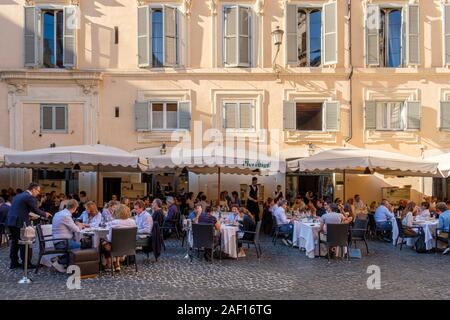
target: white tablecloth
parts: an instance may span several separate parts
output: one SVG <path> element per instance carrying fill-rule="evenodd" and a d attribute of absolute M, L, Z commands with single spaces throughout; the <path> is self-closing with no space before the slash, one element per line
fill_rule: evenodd
<path fill-rule="evenodd" d="M 237 240 L 236 238 L 239 228 L 235 226 L 231 226 L 221 225 L 221 248 L 222 252 L 233 258 L 237 258 Z"/>
<path fill-rule="evenodd" d="M 306 254 L 309 258 L 313 258 L 319 254 L 318 239 L 318 233 L 320 229 L 320 223 L 310 223 L 306 222 L 294 221 L 293 244 L 298 246 L 300 250 L 305 248 Z"/>
<path fill-rule="evenodd" d="M 435 233 L 436 229 L 438 225 L 438 220 L 433 221 L 415 222 L 415 223 L 423 228 L 425 235 L 426 250 L 430 250 L 435 247 L 435 241 L 433 237 Z M 396 240 L 398 236 L 399 232 L 398 228 L 397 223 L 392 224 L 393 228 L 392 229 L 393 245 L 395 245 Z M 416 238 L 410 238 L 405 242 L 409 246 L 413 246 L 416 240 Z M 400 237 L 398 243 L 401 243 L 402 239 Z"/>
<path fill-rule="evenodd" d="M 109 232 L 109 229 L 105 228 L 92 228 L 88 229 L 84 229 L 80 232 L 75 234 L 75 239 L 76 241 L 80 241 L 83 236 L 89 234 L 93 235 L 92 240 L 93 238 L 93 248 L 99 248 L 100 243 L 100 239 L 106 239 L 107 236 Z"/>

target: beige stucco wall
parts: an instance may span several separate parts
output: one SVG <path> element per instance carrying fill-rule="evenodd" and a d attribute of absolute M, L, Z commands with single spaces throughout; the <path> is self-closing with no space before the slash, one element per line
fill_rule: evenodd
<path fill-rule="evenodd" d="M 187 95 L 192 103 L 192 120 L 202 122 L 204 129 L 215 127 L 217 114 L 215 97 L 226 95 L 233 97 L 261 96 L 261 129 L 282 129 L 282 109 L 285 98 L 322 100 L 328 98 L 341 102 L 341 130 L 337 133 L 281 133 L 280 149 L 290 157 L 303 155 L 309 142 L 318 150 L 345 145 L 389 150 L 418 157 L 437 149 L 450 149 L 450 133 L 439 131 L 439 102 L 450 94 L 450 71 L 442 66 L 442 30 L 440 0 L 420 0 L 421 65 L 416 68 L 365 68 L 364 6 L 361 1 L 352 1 L 351 20 L 351 44 L 346 0 L 338 0 L 338 62 L 336 66 L 323 68 L 287 68 L 284 63 L 285 47 L 281 47 L 277 62 L 281 69 L 280 81 L 272 70 L 272 62 L 275 52 L 270 33 L 277 26 L 285 28 L 283 8 L 284 1 L 265 1 L 263 15 L 258 16 L 260 31 L 258 41 L 258 66 L 250 69 L 226 69 L 220 67 L 217 37 L 220 26 L 220 5 L 225 2 L 219 1 L 218 15 L 212 15 L 206 1 L 193 1 L 189 23 L 188 67 L 181 69 L 138 69 L 136 61 L 136 0 L 123 0 L 85 1 L 81 0 L 81 27 L 77 34 L 77 71 L 101 73 L 100 80 L 90 81 L 86 75 L 80 80 L 73 80 L 71 70 L 34 70 L 23 79 L 0 81 L 0 145 L 28 149 L 47 146 L 54 141 L 58 145 L 64 145 L 99 142 L 128 150 L 159 146 L 163 141 L 168 143 L 168 136 L 157 133 L 138 134 L 134 128 L 134 101 L 146 93 L 171 92 Z M 369 95 L 390 99 L 412 97 L 422 102 L 422 127 L 420 132 L 382 133 L 369 133 L 364 130 L 364 101 Z M 23 70 L 23 1 L 0 0 L 0 71 Z M 32 89 L 44 86 L 54 93 L 56 100 L 70 94 L 69 134 L 47 135 L 40 137 L 32 132 L 39 129 L 38 104 L 47 102 L 45 96 L 40 96 Z M 421 178 L 411 178 L 407 181 L 354 176 L 348 179 L 347 195 L 364 190 L 367 201 L 379 200 L 380 186 L 411 184 L 418 193 L 423 189 Z M 14 96 L 17 102 L 30 100 L 34 94 L 39 100 L 24 108 L 23 119 L 13 119 L 8 109 L 17 106 L 9 100 Z M 10 136 L 10 129 L 15 121 L 23 121 L 21 142 Z M 65 85 L 78 88 L 70 91 L 61 91 L 60 73 L 68 74 L 69 79 L 64 80 Z M 407 0 L 374 1 L 374 3 L 392 3 L 407 4 Z M 119 26 L 119 44 L 114 44 L 114 26 Z M 64 4 L 69 1 L 45 1 L 37 0 L 36 4 L 48 2 Z M 114 109 L 120 106 L 120 118 L 114 118 Z M 17 81 L 25 83 L 24 90 L 18 90 Z M 226 1 L 251 4 L 256 1 Z M 324 1 L 311 0 L 307 3 L 324 3 Z M 86 124 L 84 119 L 92 119 L 92 123 Z M 350 81 L 351 66 L 355 67 Z M 183 1 L 165 1 L 169 3 L 180 3 Z"/>

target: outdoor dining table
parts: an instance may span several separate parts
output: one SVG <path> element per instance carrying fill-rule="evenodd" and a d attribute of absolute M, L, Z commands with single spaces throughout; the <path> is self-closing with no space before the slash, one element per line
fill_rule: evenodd
<path fill-rule="evenodd" d="M 293 225 L 294 223 L 293 238 L 293 245 L 299 247 L 299 249 L 305 249 L 307 257 L 312 258 L 319 255 L 318 236 L 320 228 L 320 223 L 306 222 L 294 220 Z"/>
<path fill-rule="evenodd" d="M 426 250 L 432 250 L 435 246 L 435 242 L 433 236 L 435 233 L 438 226 L 439 222 L 438 220 L 414 220 L 413 230 L 414 226 L 418 226 L 422 227 L 425 235 Z M 397 223 L 392 223 L 392 233 L 393 245 L 395 245 L 399 232 L 398 228 Z M 417 238 L 408 238 L 406 242 L 407 246 L 413 246 Z M 399 238 L 398 244 L 404 239 Z"/>
<path fill-rule="evenodd" d="M 237 231 L 239 230 L 238 226 L 221 224 L 221 229 L 220 231 L 221 235 L 221 247 L 222 253 L 226 253 L 229 257 L 233 258 L 237 258 Z"/>
<path fill-rule="evenodd" d="M 107 236 L 109 232 L 109 228 L 103 228 L 97 227 L 99 228 L 87 228 L 83 229 L 79 232 L 75 233 L 75 239 L 76 241 L 80 241 L 84 236 L 92 236 L 92 238 L 93 248 L 94 248 L 98 249 L 100 245 L 100 239 L 106 239 Z"/>

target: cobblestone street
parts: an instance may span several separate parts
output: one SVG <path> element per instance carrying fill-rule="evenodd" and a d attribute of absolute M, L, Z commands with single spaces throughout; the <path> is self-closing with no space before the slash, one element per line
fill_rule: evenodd
<path fill-rule="evenodd" d="M 363 259 L 346 262 L 337 260 L 328 265 L 327 259 L 310 259 L 296 249 L 288 248 L 280 244 L 274 247 L 269 238 L 264 238 L 263 247 L 263 255 L 259 262 L 253 249 L 247 250 L 247 257 L 237 260 L 223 259 L 212 264 L 195 258 L 192 263 L 184 258 L 185 251 L 176 240 L 167 241 L 167 248 L 157 263 L 143 262 L 144 255 L 138 254 L 138 264 L 139 270 L 136 274 L 133 267 L 122 269 L 121 273 L 112 278 L 110 274 L 103 274 L 94 279 L 81 280 L 82 290 L 70 290 L 66 288 L 67 275 L 43 267 L 38 274 L 30 273 L 34 281 L 30 286 L 16 284 L 22 275 L 22 270 L 9 270 L 8 248 L 4 246 L 0 249 L 0 299 L 41 299 L 45 297 L 49 299 L 239 299 L 425 299 L 450 299 L 450 286 L 448 286 L 450 257 L 439 254 L 418 254 L 410 248 L 406 247 L 401 251 L 387 243 L 369 242 L 370 256 L 363 254 Z M 366 268 L 370 265 L 378 265 L 381 269 L 381 290 L 368 290 L 366 284 L 368 276 Z M 36 250 L 33 262 L 36 262 Z"/>

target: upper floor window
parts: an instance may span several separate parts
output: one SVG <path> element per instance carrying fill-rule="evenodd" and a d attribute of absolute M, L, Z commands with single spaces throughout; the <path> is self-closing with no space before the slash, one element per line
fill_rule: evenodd
<path fill-rule="evenodd" d="M 68 119 L 67 105 L 63 104 L 56 104 L 52 105 L 48 104 L 43 104 L 40 109 L 41 119 L 41 132 L 51 133 L 52 132 L 63 132 L 63 133 L 67 132 L 67 117 Z"/>
<path fill-rule="evenodd" d="M 75 6 L 64 6 L 59 9 L 43 7 L 25 6 L 25 28 L 24 32 L 25 42 L 24 54 L 25 60 L 25 66 L 30 67 L 40 66 L 46 68 L 54 68 L 75 67 L 76 47 L 75 37 L 76 33 L 76 19 L 77 11 Z"/>
<path fill-rule="evenodd" d="M 190 129 L 191 119 L 191 105 L 190 101 L 149 101 L 144 102 L 136 102 L 135 107 L 135 126 L 137 131 L 165 130 Z"/>
<path fill-rule="evenodd" d="M 246 6 L 237 5 L 235 6 L 224 6 L 223 11 L 223 62 L 225 67 L 251 67 L 251 54 L 252 50 L 251 41 L 252 30 L 251 23 L 251 9 Z"/>
<path fill-rule="evenodd" d="M 255 112 L 254 103 L 251 101 L 227 101 L 223 103 L 223 127 L 226 129 L 238 129 L 249 130 L 255 128 Z"/>
<path fill-rule="evenodd" d="M 284 101 L 283 110 L 283 115 L 284 119 L 283 124 L 284 130 L 293 131 L 329 131 L 327 132 L 339 131 L 340 127 L 340 107 L 339 103 L 335 101 L 315 102 L 308 102 Z"/>
<path fill-rule="evenodd" d="M 367 65 L 371 66 L 388 67 L 401 67 L 409 65 L 415 65 L 419 63 L 420 50 L 419 45 L 419 12 L 418 5 L 410 5 L 402 7 L 382 6 L 375 4 L 370 4 L 367 6 L 366 29 L 366 55 Z"/>
<path fill-rule="evenodd" d="M 322 65 L 332 65 L 337 63 L 337 6 L 336 2 L 331 2 L 319 7 L 300 6 L 292 3 L 286 3 L 285 15 L 286 19 L 286 58 L 287 64 L 302 67 L 318 67 Z"/>
<path fill-rule="evenodd" d="M 421 104 L 417 101 L 365 101 L 365 129 L 394 131 L 413 130 L 420 130 L 421 114 Z"/>
<path fill-rule="evenodd" d="M 450 4 L 443 4 L 443 20 L 442 20 L 444 24 L 443 29 L 444 44 L 443 49 L 444 63 L 445 67 L 450 65 Z"/>
<path fill-rule="evenodd" d="M 166 5 L 147 5 L 138 7 L 138 67 L 169 67 L 184 66 L 187 52 L 186 49 L 186 19 L 182 12 L 177 7 Z"/>
<path fill-rule="evenodd" d="M 317 67 L 321 65 L 322 52 L 321 33 L 322 32 L 321 9 L 299 9 L 298 14 L 298 42 L 299 62 L 299 66 L 304 67 Z"/>

